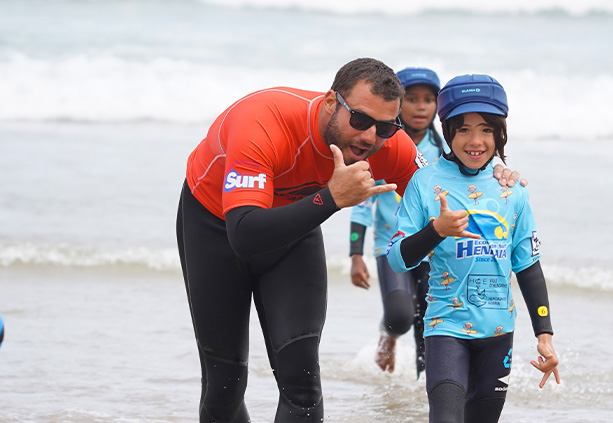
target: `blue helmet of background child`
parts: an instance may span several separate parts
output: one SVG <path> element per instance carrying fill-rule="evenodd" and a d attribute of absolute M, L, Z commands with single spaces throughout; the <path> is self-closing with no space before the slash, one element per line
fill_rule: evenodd
<path fill-rule="evenodd" d="M 396 73 L 404 88 L 414 85 L 421 84 L 427 85 L 433 87 L 437 93 L 440 88 L 440 80 L 436 73 L 430 69 L 421 67 L 408 67 Z"/>
<path fill-rule="evenodd" d="M 508 114 L 508 108 L 506 92 L 500 83 L 495 79 L 487 75 L 479 74 L 469 74 L 456 77 L 452 79 L 439 91 L 438 98 L 438 114 L 441 121 L 461 114 L 473 112 L 481 112 L 501 115 L 507 118 Z"/>

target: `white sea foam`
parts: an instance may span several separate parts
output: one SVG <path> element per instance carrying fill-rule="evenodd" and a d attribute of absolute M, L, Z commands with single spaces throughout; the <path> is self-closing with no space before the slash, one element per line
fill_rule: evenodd
<path fill-rule="evenodd" d="M 251 77 L 245 78 L 245 69 L 201 64 L 180 60 L 157 58 L 147 62 L 125 60 L 116 56 L 87 57 L 81 56 L 49 61 L 31 58 L 15 53 L 8 62 L 0 62 L 0 87 L 4 100 L 0 106 L 0 120 L 54 120 L 104 122 L 127 122 L 143 120 L 156 120 L 180 123 L 202 122 L 203 117 L 214 116 L 233 101 L 246 93 L 290 79 L 283 72 L 249 71 Z M 294 82 L 299 83 L 301 78 L 293 77 Z"/>
<path fill-rule="evenodd" d="M 286 69 L 247 69 L 236 66 L 221 66 L 164 58 L 157 58 L 145 63 L 123 59 L 115 56 L 93 57 L 81 56 L 51 61 L 30 58 L 17 53 L 7 62 L 0 62 L 0 92 L 4 93 L 0 108 L 0 120 L 27 121 L 49 121 L 126 122 L 153 120 L 180 123 L 197 123 L 210 120 L 233 101 L 251 91 L 270 86 L 287 85 L 324 90 L 330 85 L 334 73 L 332 69 L 319 72 L 293 72 Z M 613 122 L 608 117 L 608 99 L 613 98 L 613 75 L 586 76 L 582 75 L 561 76 L 539 74 L 527 69 L 512 75 L 501 71 L 495 76 L 505 85 L 511 107 L 509 123 L 516 135 L 523 136 L 556 138 L 560 137 L 613 138 Z M 440 72 L 443 81 L 448 72 Z M 595 122 L 591 126 L 584 122 Z"/>
<path fill-rule="evenodd" d="M 608 119 L 609 99 L 613 97 L 613 75 L 611 71 L 613 3 L 603 1 L 573 2 L 569 1 L 461 2 L 470 13 L 449 10 L 458 2 L 447 0 L 435 5 L 446 13 L 423 14 L 408 23 L 403 13 L 422 13 L 430 4 L 418 5 L 408 2 L 337 2 L 285 0 L 184 1 L 173 5 L 172 14 L 164 13 L 164 3 L 133 0 L 127 10 L 120 2 L 78 2 L 69 0 L 36 4 L 42 9 L 32 17 L 26 5 L 15 1 L 7 2 L 6 13 L 0 16 L 0 38 L 7 40 L 0 47 L 0 121 L 69 121 L 106 122 L 161 121 L 180 123 L 207 123 L 232 102 L 255 89 L 284 85 L 323 91 L 329 87 L 337 69 L 348 60 L 362 56 L 375 57 L 398 69 L 410 65 L 429 66 L 438 72 L 442 83 L 460 73 L 490 73 L 506 87 L 510 104 L 509 122 L 517 136 L 556 137 L 613 138 L 613 121 Z M 572 18 L 562 13 L 535 13 L 555 7 L 580 15 Z M 480 16 L 479 11 L 508 11 L 502 16 Z M 595 8 L 612 12 L 600 16 L 584 14 Z M 37 30 L 37 28 L 65 27 L 66 31 Z M 529 16 L 512 15 L 524 9 L 532 12 Z M 88 26 L 78 25 L 78 18 L 91 22 Z M 324 13 L 304 13 L 308 10 L 322 9 Z M 375 29 L 365 34 L 364 26 Z M 356 17 L 349 12 L 365 12 Z M 112 18 L 114 26 L 105 24 Z"/>
<path fill-rule="evenodd" d="M 439 0 L 435 3 L 429 2 L 416 3 L 399 0 L 386 0 L 375 2 L 368 0 L 336 1 L 332 2 L 324 0 L 314 0 L 307 2 L 299 0 L 200 0 L 204 3 L 230 5 L 237 7 L 292 7 L 304 10 L 323 11 L 347 14 L 357 13 L 414 14 L 431 10 L 446 10 L 450 9 L 468 11 L 478 13 L 506 12 L 515 13 L 532 13 L 541 11 L 560 10 L 572 14 L 579 15 L 595 11 L 604 11 L 613 12 L 613 4 L 605 0 L 592 0 L 579 2 L 571 0 L 518 0 L 511 2 L 495 2 L 484 0 L 465 0 L 461 2 L 454 0 Z"/>
<path fill-rule="evenodd" d="M 180 271 L 180 262 L 176 249 L 159 250 L 155 251 L 142 247 L 111 250 L 98 250 L 90 248 L 61 245 L 54 246 L 48 245 L 39 245 L 31 243 L 21 243 L 23 244 L 6 245 L 0 244 L 0 266 L 8 267 L 15 265 L 40 266 L 56 266 L 81 268 L 104 267 L 132 267 L 164 272 L 169 271 Z"/>
<path fill-rule="evenodd" d="M 110 249 L 96 249 L 89 247 L 78 247 L 66 245 L 43 245 L 28 242 L 19 244 L 0 244 L 0 266 L 6 267 L 23 265 L 28 266 L 53 266 L 78 268 L 115 267 L 119 269 L 131 268 L 161 272 L 180 272 L 180 262 L 176 249 L 172 248 L 158 250 L 142 247 Z M 613 278 L 609 270 L 595 267 L 570 267 L 544 264 L 543 271 L 550 287 L 562 287 L 593 291 L 613 292 Z M 328 269 L 338 277 L 330 277 L 331 283 L 340 278 L 349 280 L 349 272 L 350 260 L 344 255 L 328 255 Z M 376 269 L 376 263 L 371 256 L 366 256 L 366 263 L 372 269 Z M 373 284 L 377 281 L 376 272 L 372 272 Z"/>

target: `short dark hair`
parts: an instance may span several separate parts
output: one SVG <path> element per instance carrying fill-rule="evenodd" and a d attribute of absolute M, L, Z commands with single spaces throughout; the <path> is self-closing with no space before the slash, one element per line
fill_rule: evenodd
<path fill-rule="evenodd" d="M 332 84 L 331 89 L 339 93 L 344 96 L 349 95 L 350 92 L 357 83 L 363 80 L 367 83 L 371 84 L 371 92 L 376 95 L 381 97 L 386 101 L 391 101 L 399 99 L 401 104 L 404 97 L 405 90 L 396 74 L 391 68 L 380 61 L 372 58 L 360 58 L 350 61 L 339 69 Z"/>
<path fill-rule="evenodd" d="M 493 128 L 493 132 L 495 143 L 495 154 L 499 156 L 504 163 L 506 157 L 504 153 L 504 148 L 507 142 L 507 131 L 506 118 L 500 115 L 482 112 L 477 113 L 482 116 L 486 123 Z M 441 125 L 444 138 L 451 149 L 451 143 L 458 129 L 460 129 L 464 123 L 464 114 L 461 114 L 442 121 L 442 125 Z"/>

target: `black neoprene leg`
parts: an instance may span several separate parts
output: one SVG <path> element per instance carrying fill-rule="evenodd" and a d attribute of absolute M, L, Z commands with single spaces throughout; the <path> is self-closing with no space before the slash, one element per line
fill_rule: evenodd
<path fill-rule="evenodd" d="M 511 369 L 512 357 L 513 333 L 509 333 L 501 336 L 471 341 L 471 371 L 468 388 L 465 415 L 467 423 L 496 423 L 499 419 L 505 402 Z"/>
<path fill-rule="evenodd" d="M 426 298 L 428 290 L 428 283 L 430 267 L 429 262 L 422 262 L 419 266 L 409 271 L 413 287 L 415 307 L 415 315 L 413 324 L 413 328 L 416 350 L 416 366 L 417 378 L 419 378 L 421 372 L 425 370 L 425 342 L 423 337 L 424 327 L 424 317 L 427 306 Z"/>
<path fill-rule="evenodd" d="M 178 243 L 189 303 L 200 357 L 202 373 L 202 390 L 200 408 L 200 423 L 249 423 L 249 417 L 243 401 L 247 380 L 248 340 L 249 317 L 251 304 L 251 281 L 238 268 L 235 256 L 227 240 L 224 222 L 207 211 L 184 186 L 177 222 Z"/>
<path fill-rule="evenodd" d="M 321 230 L 317 228 L 290 248 L 278 262 L 260 275 L 254 294 L 255 301 L 267 346 L 270 362 L 275 374 L 280 394 L 279 402 L 275 422 L 321 422 L 323 418 L 323 404 L 318 356 L 319 343 L 326 312 L 327 284 L 327 274 L 323 241 Z"/>
<path fill-rule="evenodd" d="M 494 423 L 498 422 L 506 399 L 500 398 L 484 398 L 467 402 L 465 412 L 465 423 Z"/>
<path fill-rule="evenodd" d="M 442 382 L 433 389 L 428 395 L 430 409 L 429 418 L 429 423 L 464 423 L 464 406 L 466 393 L 462 387 L 452 382 Z"/>
<path fill-rule="evenodd" d="M 425 338 L 426 354 L 426 386 L 430 408 L 430 423 L 464 423 L 464 413 L 470 366 L 470 351 L 465 340 L 444 336 L 430 336 Z"/>
<path fill-rule="evenodd" d="M 379 281 L 384 312 L 382 324 L 383 329 L 393 337 L 397 337 L 402 335 L 409 331 L 414 320 L 415 308 L 412 285 L 408 273 L 399 274 L 392 270 L 385 256 L 380 256 L 376 258 Z"/>
<path fill-rule="evenodd" d="M 493 423 L 498 422 L 505 400 L 511 368 L 513 333 L 482 339 L 460 339 L 447 336 L 426 336 L 426 358 L 427 388 L 430 405 L 431 422 L 444 422 L 455 421 L 467 423 Z M 463 415 L 462 420 L 450 420 L 455 416 Z M 460 400 L 459 389 L 466 393 Z"/>

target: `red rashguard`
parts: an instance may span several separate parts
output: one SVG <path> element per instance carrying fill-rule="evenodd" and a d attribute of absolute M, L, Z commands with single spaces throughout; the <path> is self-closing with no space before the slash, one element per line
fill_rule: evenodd
<path fill-rule="evenodd" d="M 326 186 L 334 170 L 334 159 L 328 146 L 322 139 L 318 130 L 318 119 L 324 93 L 281 87 L 262 90 L 248 95 L 229 106 L 212 124 L 206 137 L 189 156 L 187 168 L 187 182 L 193 195 L 213 214 L 223 220 L 230 210 L 250 206 L 261 209 L 276 209 L 270 213 L 257 213 L 257 219 L 233 219 L 231 223 L 244 225 L 240 232 L 228 228 L 229 233 L 244 232 L 242 245 L 251 245 L 250 250 L 261 248 L 269 249 L 310 230 L 324 221 L 337 209 Z M 415 145 L 404 131 L 400 131 L 388 139 L 378 152 L 367 159 L 375 180 L 385 179 L 389 183 L 396 183 L 401 195 L 413 174 L 422 164 Z M 283 241 L 270 238 L 270 231 L 265 236 L 271 241 L 261 244 L 253 241 L 263 239 L 259 235 L 273 224 L 282 230 L 276 231 Z M 292 207 L 277 209 L 291 203 Z M 299 201 L 308 197 L 308 201 Z"/>
<path fill-rule="evenodd" d="M 323 142 L 317 127 L 319 111 L 323 100 L 323 93 L 280 87 L 263 90 L 250 94 L 234 103 L 217 118 L 210 128 L 206 137 L 189 156 L 187 170 L 187 180 L 192 193 L 207 209 L 220 218 L 230 209 L 247 205 L 268 208 L 285 205 L 312 194 L 325 187 L 334 170 L 334 161 L 329 147 Z M 416 148 L 406 133 L 398 131 L 396 135 L 387 140 L 382 148 L 368 159 L 375 180 L 383 179 L 398 186 L 398 192 L 402 194 L 409 180 L 419 166 L 416 162 Z"/>

